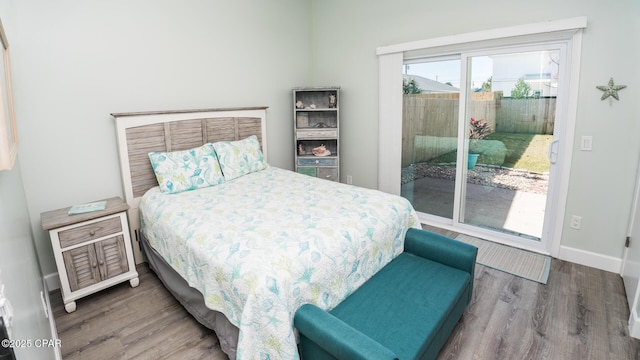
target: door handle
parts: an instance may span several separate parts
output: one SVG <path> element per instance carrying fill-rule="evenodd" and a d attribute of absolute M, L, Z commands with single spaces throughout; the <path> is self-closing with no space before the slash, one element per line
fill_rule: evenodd
<path fill-rule="evenodd" d="M 559 140 L 554 140 L 550 145 L 549 149 L 549 153 L 548 157 L 551 164 L 556 164 L 558 156 L 558 151 Z"/>

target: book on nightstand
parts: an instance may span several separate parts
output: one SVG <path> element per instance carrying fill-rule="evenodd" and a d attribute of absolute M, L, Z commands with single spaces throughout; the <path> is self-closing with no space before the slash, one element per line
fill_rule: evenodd
<path fill-rule="evenodd" d="M 69 215 L 77 214 L 81 214 L 91 212 L 104 210 L 106 207 L 106 201 L 99 201 L 97 202 L 75 205 L 70 208 L 68 212 Z"/>

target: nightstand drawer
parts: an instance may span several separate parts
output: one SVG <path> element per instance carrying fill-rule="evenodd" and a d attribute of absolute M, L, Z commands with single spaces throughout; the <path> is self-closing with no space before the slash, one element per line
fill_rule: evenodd
<path fill-rule="evenodd" d="M 58 234 L 61 248 L 63 248 L 109 235 L 122 232 L 122 225 L 119 217 L 112 218 L 80 226 L 71 229 L 60 231 Z"/>

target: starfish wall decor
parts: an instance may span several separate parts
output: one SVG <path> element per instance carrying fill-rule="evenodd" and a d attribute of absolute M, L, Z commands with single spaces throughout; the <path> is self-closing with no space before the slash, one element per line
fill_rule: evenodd
<path fill-rule="evenodd" d="M 604 92 L 600 100 L 604 100 L 608 98 L 611 106 L 612 101 L 611 97 L 616 98 L 614 99 L 619 100 L 618 91 L 623 89 L 627 87 L 626 85 L 614 85 L 614 81 L 613 78 L 610 78 L 608 85 L 604 86 L 596 86 L 596 88 L 603 91 Z"/>

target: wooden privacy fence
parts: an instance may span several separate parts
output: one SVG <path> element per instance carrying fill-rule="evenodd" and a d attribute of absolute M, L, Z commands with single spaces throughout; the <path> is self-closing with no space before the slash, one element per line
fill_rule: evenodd
<path fill-rule="evenodd" d="M 457 146 L 459 103 L 459 93 L 435 93 L 433 94 L 412 94 L 404 95 L 403 112 L 403 137 L 402 166 L 404 167 L 412 163 L 423 162 L 454 150 Z M 522 99 L 505 99 L 501 97 L 501 93 L 483 93 L 472 93 L 470 105 L 470 117 L 483 119 L 489 123 L 493 132 L 540 134 L 553 134 L 556 102 L 556 98 Z"/>
<path fill-rule="evenodd" d="M 556 98 L 541 98 L 537 99 L 530 98 L 526 99 L 504 99 L 500 101 L 500 107 L 496 114 L 496 132 L 513 133 L 542 134 L 552 135 L 554 130 L 556 103 Z"/>

